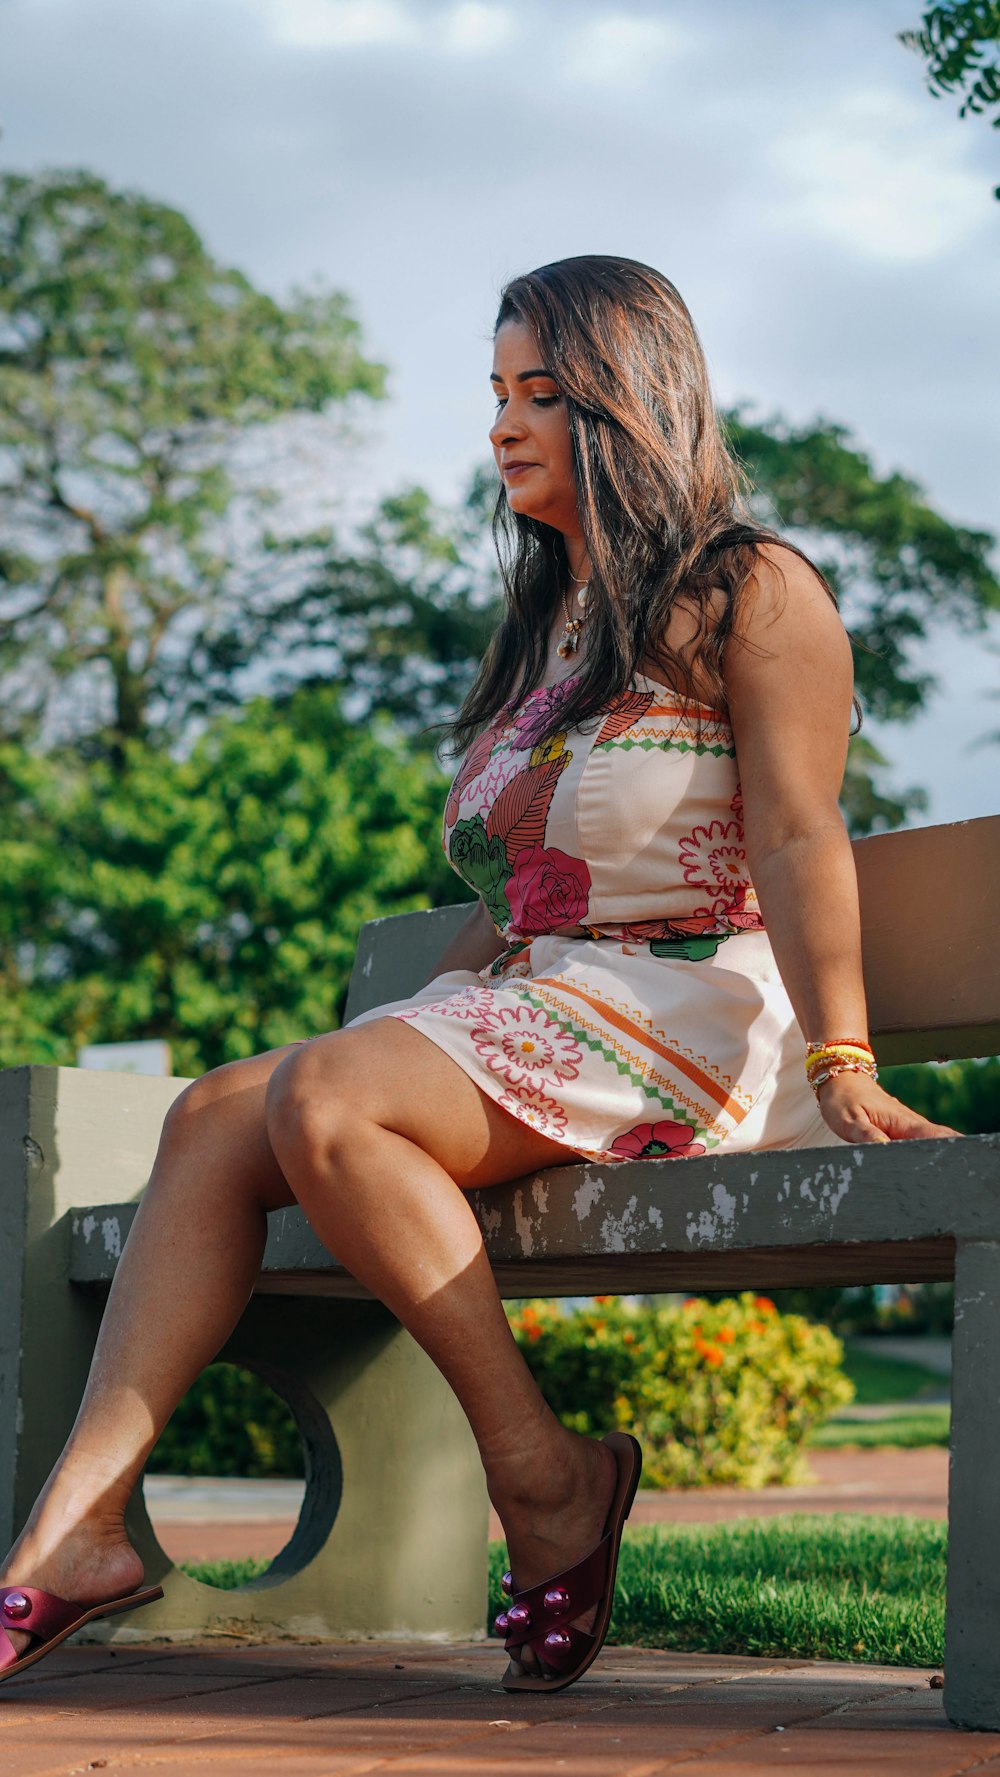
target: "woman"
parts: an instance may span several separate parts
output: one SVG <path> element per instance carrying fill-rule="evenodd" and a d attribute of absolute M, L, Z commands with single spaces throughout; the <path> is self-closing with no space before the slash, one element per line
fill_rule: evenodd
<path fill-rule="evenodd" d="M 495 337 L 493 446 L 503 486 L 498 517 L 511 545 L 506 613 L 453 732 L 467 753 L 449 798 L 444 830 L 451 860 L 481 898 L 426 989 L 339 1032 L 222 1067 L 186 1088 L 167 1116 L 153 1174 L 114 1282 L 82 1408 L 65 1450 L 1 1572 L 4 1672 L 43 1652 L 86 1612 L 135 1607 L 143 1571 L 124 1534 L 123 1510 L 164 1423 L 241 1315 L 260 1267 L 267 1211 L 298 1202 L 322 1240 L 393 1312 L 436 1362 L 467 1411 L 508 1543 L 516 1596 L 508 1617 L 508 1688 L 561 1689 L 592 1663 L 608 1624 L 620 1532 L 639 1478 L 638 1445 L 617 1433 L 598 1443 L 565 1430 L 542 1400 L 510 1335 L 466 1192 L 571 1160 L 899 1139 L 944 1134 L 882 1091 L 867 1044 L 855 873 L 837 803 L 852 708 L 851 651 L 827 586 L 803 556 L 748 520 L 713 413 L 704 360 L 686 308 L 665 277 L 629 260 L 588 257 L 553 264 L 512 282 L 503 294 Z"/>

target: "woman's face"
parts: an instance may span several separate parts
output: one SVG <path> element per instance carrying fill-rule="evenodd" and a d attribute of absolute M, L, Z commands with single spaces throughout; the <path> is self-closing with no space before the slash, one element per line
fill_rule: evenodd
<path fill-rule="evenodd" d="M 497 414 L 489 436 L 511 511 L 537 520 L 573 537 L 579 530 L 575 481 L 565 397 L 545 366 L 535 335 L 525 323 L 512 319 L 503 323 L 495 335 L 492 383 L 497 400 Z"/>

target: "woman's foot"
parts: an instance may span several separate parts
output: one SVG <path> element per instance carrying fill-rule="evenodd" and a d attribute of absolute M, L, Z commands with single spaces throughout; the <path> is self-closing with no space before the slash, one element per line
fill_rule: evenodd
<path fill-rule="evenodd" d="M 557 1452 L 546 1451 L 544 1464 L 527 1452 L 519 1453 L 519 1460 L 504 1459 L 502 1473 L 496 1464 L 487 1473 L 489 1493 L 506 1533 L 509 1565 L 517 1590 L 524 1591 L 576 1564 L 602 1539 L 617 1484 L 617 1464 L 613 1451 L 602 1442 L 567 1432 Z M 525 1649 L 522 1663 L 511 1661 L 514 1672 L 541 1670 L 532 1649 Z M 596 1612 L 593 1608 L 572 1625 L 584 1631 L 592 1626 Z"/>
<path fill-rule="evenodd" d="M 108 1521 L 82 1521 L 56 1538 L 44 1534 L 41 1526 L 27 1527 L 0 1567 L 0 1589 L 21 1585 L 35 1587 L 87 1608 L 131 1593 L 143 1583 L 143 1564 L 127 1539 L 121 1518 Z M 19 1655 L 32 1645 L 32 1638 L 22 1632 L 8 1630 L 9 1637 Z"/>

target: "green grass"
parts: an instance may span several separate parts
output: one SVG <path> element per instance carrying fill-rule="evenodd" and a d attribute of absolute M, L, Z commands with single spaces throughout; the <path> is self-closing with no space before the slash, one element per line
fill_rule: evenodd
<path fill-rule="evenodd" d="M 880 1405 L 907 1402 L 947 1390 L 948 1378 L 921 1366 L 858 1348 L 847 1341 L 845 1345 L 843 1367 L 845 1373 L 855 1386 L 854 1405 Z"/>
<path fill-rule="evenodd" d="M 802 1514 L 708 1525 L 656 1525 L 625 1532 L 610 1638 L 620 1643 L 686 1651 L 919 1666 L 939 1665 L 943 1657 L 946 1525 L 930 1519 L 849 1516 L 812 1517 Z M 266 1561 L 245 1560 L 184 1565 L 182 1571 L 223 1590 L 243 1585 L 267 1569 Z M 506 1563 L 505 1545 L 496 1541 L 489 1547 L 490 1621 L 503 1606 L 499 1580 Z"/>
<path fill-rule="evenodd" d="M 265 1559 L 246 1558 L 241 1560 L 222 1560 L 198 1563 L 179 1563 L 180 1570 L 195 1579 L 219 1589 L 229 1590 L 244 1586 L 267 1571 L 271 1563 Z"/>
<path fill-rule="evenodd" d="M 913 1448 L 931 1446 L 948 1446 L 950 1431 L 950 1408 L 946 1405 L 925 1405 L 915 1404 L 876 1420 L 859 1421 L 846 1417 L 835 1416 L 813 1431 L 807 1441 L 807 1448 L 880 1447 Z"/>
<path fill-rule="evenodd" d="M 914 1518 L 792 1516 L 703 1526 L 655 1525 L 627 1532 L 623 1545 L 611 1640 L 663 1649 L 918 1666 L 940 1665 L 943 1657 L 946 1525 Z M 490 1624 L 501 1605 L 499 1581 L 506 1559 L 503 1543 L 490 1545 Z"/>

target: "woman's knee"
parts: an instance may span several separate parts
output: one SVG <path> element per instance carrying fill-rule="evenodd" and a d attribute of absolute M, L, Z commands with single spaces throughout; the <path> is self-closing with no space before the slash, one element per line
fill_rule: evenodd
<path fill-rule="evenodd" d="M 335 1155 L 348 1124 L 349 1112 L 331 1038 L 323 1038 L 297 1048 L 278 1065 L 268 1083 L 265 1099 L 265 1116 L 269 1139 L 279 1163 L 304 1164 L 329 1162 Z"/>
<path fill-rule="evenodd" d="M 203 1130 L 206 1119 L 231 1090 L 227 1077 L 233 1064 L 226 1064 L 188 1083 L 173 1102 L 167 1112 L 161 1132 L 161 1146 L 187 1142 Z"/>

